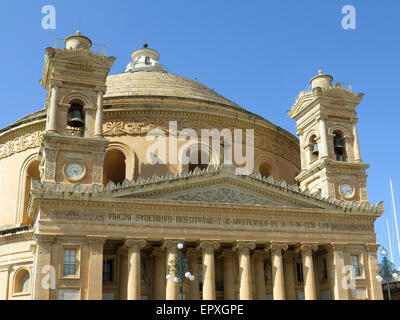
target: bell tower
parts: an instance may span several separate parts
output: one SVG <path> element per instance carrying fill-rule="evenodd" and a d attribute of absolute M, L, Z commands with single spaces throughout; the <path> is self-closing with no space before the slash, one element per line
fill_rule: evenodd
<path fill-rule="evenodd" d="M 294 105 L 287 113 L 292 118 L 296 120 L 297 134 L 300 138 L 301 171 L 296 178 L 302 190 L 307 188 L 312 192 L 320 192 L 322 196 L 349 201 L 368 201 L 366 183 L 367 178 L 366 171 L 369 165 L 363 162 L 360 155 L 356 124 L 358 121 L 356 108 L 365 94 L 355 94 L 350 88 L 337 83 L 333 86 L 333 77 L 320 71 L 318 75 L 312 78 L 310 82 L 311 86 L 306 92 L 300 92 Z"/>
<path fill-rule="evenodd" d="M 102 184 L 103 162 L 108 141 L 103 138 L 102 128 L 103 124 L 103 96 L 106 90 L 105 82 L 111 67 L 116 58 L 94 53 L 91 49 L 92 43 L 90 39 L 84 36 L 79 32 L 65 39 L 65 48 L 59 49 L 49 47 L 45 49 L 46 53 L 43 77 L 40 82 L 47 91 L 46 105 L 47 115 L 46 129 L 43 135 L 42 144 L 39 154 L 41 177 L 42 182 L 78 183 L 83 184 Z"/>

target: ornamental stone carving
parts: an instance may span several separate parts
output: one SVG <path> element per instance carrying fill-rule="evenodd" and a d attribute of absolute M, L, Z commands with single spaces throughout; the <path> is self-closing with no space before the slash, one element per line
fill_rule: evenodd
<path fill-rule="evenodd" d="M 125 245 L 123 246 L 129 250 L 138 251 L 146 246 L 147 242 L 143 239 L 127 239 L 124 244 Z"/>
<path fill-rule="evenodd" d="M 50 254 L 51 252 L 51 247 L 55 237 L 51 235 L 45 235 L 37 234 L 35 235 L 36 241 L 36 252 L 39 254 Z"/>
<path fill-rule="evenodd" d="M 272 205 L 271 202 L 261 197 L 257 197 L 251 194 L 241 192 L 227 187 L 223 187 L 218 189 L 201 191 L 194 193 L 179 195 L 173 198 L 172 200 L 189 201 L 223 202 L 230 203 L 260 204 L 268 205 Z"/>
<path fill-rule="evenodd" d="M 88 240 L 90 247 L 90 254 L 93 255 L 103 255 L 103 250 L 104 244 L 106 240 L 106 237 L 92 236 L 88 236 Z"/>
<path fill-rule="evenodd" d="M 265 251 L 274 251 L 276 253 L 282 253 L 282 251 L 286 251 L 288 248 L 288 244 L 284 242 L 271 242 L 270 245 L 265 248 Z"/>
<path fill-rule="evenodd" d="M 233 247 L 232 249 L 235 251 L 237 251 L 240 253 L 244 253 L 248 254 L 250 251 L 250 250 L 254 250 L 256 246 L 256 244 L 252 242 L 244 241 L 238 241 Z"/>
<path fill-rule="evenodd" d="M 0 159 L 5 158 L 14 154 L 33 148 L 40 147 L 42 134 L 42 131 L 35 131 L 35 132 L 24 135 L 16 138 L 5 143 L 0 145 Z"/>
<path fill-rule="evenodd" d="M 202 240 L 199 244 L 197 248 L 202 250 L 205 252 L 212 252 L 220 247 L 220 242 L 216 240 Z"/>

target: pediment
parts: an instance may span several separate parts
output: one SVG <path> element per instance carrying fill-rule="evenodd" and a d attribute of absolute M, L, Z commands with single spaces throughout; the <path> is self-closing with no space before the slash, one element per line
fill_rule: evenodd
<path fill-rule="evenodd" d="M 198 168 L 189 173 L 184 171 L 179 174 L 167 173 L 161 177 L 154 174 L 152 178 L 139 177 L 136 181 L 125 179 L 122 184 L 116 184 L 111 181 L 106 186 L 94 184 L 90 185 L 63 185 L 59 183 L 43 183 L 37 179 L 32 179 L 30 199 L 50 197 L 61 197 L 65 199 L 70 198 L 75 200 L 82 199 L 89 201 L 115 201 L 119 199 L 143 199 L 182 202 L 197 204 L 214 202 L 230 204 L 246 204 L 250 206 L 258 206 L 285 207 L 325 209 L 343 214 L 369 215 L 380 216 L 384 210 L 384 202 L 373 205 L 367 201 L 361 202 L 338 200 L 328 197 L 323 198 L 319 192 L 311 193 L 308 189 L 300 190 L 297 185 L 289 185 L 283 180 L 276 181 L 272 176 L 262 178 L 260 174 L 242 175 L 236 175 L 234 169 L 228 168 L 224 165 L 216 167 L 211 165 L 203 171 Z M 28 212 L 37 205 L 36 199 L 28 203 Z"/>
<path fill-rule="evenodd" d="M 63 50 L 57 52 L 53 58 L 55 60 L 65 64 L 77 64 L 92 67 L 108 68 L 114 60 L 111 58 L 83 50 Z M 111 63 L 110 58 L 112 61 Z"/>
<path fill-rule="evenodd" d="M 298 197 L 295 193 L 281 190 L 272 186 L 267 183 L 263 184 L 256 180 L 249 177 L 232 175 L 227 172 L 223 172 L 226 174 L 212 175 L 201 175 L 188 177 L 185 179 L 179 179 L 171 180 L 167 183 L 162 183 L 159 181 L 155 181 L 144 184 L 140 187 L 123 188 L 119 191 L 115 190 L 109 195 L 114 198 L 128 198 L 151 199 L 174 201 L 199 202 L 212 202 L 232 204 L 236 203 L 254 205 L 311 208 L 323 208 L 326 206 L 316 204 L 314 200 L 312 201 L 303 197 Z"/>
<path fill-rule="evenodd" d="M 277 199 L 273 199 L 273 197 L 266 197 L 261 194 L 252 193 L 244 191 L 237 187 L 235 188 L 225 185 L 223 186 L 218 186 L 211 188 L 195 190 L 190 190 L 190 192 L 174 194 L 174 195 L 166 194 L 168 195 L 161 195 L 158 199 L 181 201 L 204 202 L 233 203 L 237 203 L 253 205 L 285 206 L 286 204 L 282 201 L 278 201 Z M 292 206 L 294 204 L 289 204 Z"/>

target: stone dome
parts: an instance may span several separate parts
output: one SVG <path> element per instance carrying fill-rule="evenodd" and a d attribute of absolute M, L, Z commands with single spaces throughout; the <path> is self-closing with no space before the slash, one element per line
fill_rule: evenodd
<path fill-rule="evenodd" d="M 164 72 L 150 71 L 140 71 L 136 72 L 127 72 L 108 76 L 106 81 L 107 91 L 104 97 L 105 99 L 110 98 L 139 96 L 145 96 L 193 99 L 208 102 L 226 105 L 231 107 L 240 108 L 238 105 L 207 87 L 194 80 L 189 79 L 181 76 Z"/>
<path fill-rule="evenodd" d="M 131 55 L 132 61 L 128 64 L 124 73 L 117 74 L 108 76 L 106 81 L 107 91 L 104 97 L 106 99 L 133 97 L 141 97 L 172 98 L 196 100 L 204 102 L 221 104 L 223 105 L 242 109 L 238 105 L 198 82 L 175 74 L 168 73 L 166 68 L 158 62 L 160 55 L 156 50 L 148 48 L 148 44 L 144 44 L 143 48 L 135 50 Z"/>

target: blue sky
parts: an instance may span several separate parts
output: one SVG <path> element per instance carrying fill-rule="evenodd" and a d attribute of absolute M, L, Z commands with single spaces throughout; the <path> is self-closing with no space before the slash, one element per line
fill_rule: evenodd
<path fill-rule="evenodd" d="M 386 216 L 393 225 L 393 217 L 388 178 L 393 179 L 398 209 L 400 212 L 400 173 L 398 164 L 400 156 L 398 122 L 400 116 L 399 93 L 400 45 L 399 36 L 400 28 L 400 2 L 393 0 L 370 1 L 308 0 L 253 1 L 219 0 L 185 1 L 181 0 L 125 1 L 121 0 L 19 1 L 3 2 L 0 14 L 1 54 L 1 78 L 2 116 L 0 120 L 0 127 L 4 127 L 25 115 L 42 108 L 45 100 L 45 91 L 39 84 L 43 68 L 45 47 L 53 46 L 55 38 L 64 38 L 79 29 L 96 43 L 107 44 L 107 54 L 118 57 L 110 73 L 121 73 L 130 61 L 130 53 L 146 42 L 161 54 L 160 62 L 171 72 L 191 78 L 197 77 L 199 81 L 249 110 L 260 115 L 295 134 L 295 123 L 285 113 L 292 105 L 297 94 L 306 87 L 320 68 L 333 76 L 335 81 L 351 83 L 356 93 L 362 92 L 366 94 L 358 109 L 358 129 L 362 159 L 372 166 L 367 170 L 369 199 L 374 204 L 384 199 L 386 209 L 384 215 L 375 224 L 379 242 L 389 248 L 386 232 Z M 341 10 L 344 5 L 352 5 L 356 8 L 357 30 L 344 30 L 341 26 L 342 15 Z M 56 9 L 56 30 L 43 30 L 41 23 L 43 16 L 41 10 L 44 5 L 53 5 Z M 396 245 L 394 229 L 391 232 L 396 265 L 400 266 L 400 255 Z"/>

